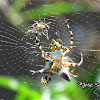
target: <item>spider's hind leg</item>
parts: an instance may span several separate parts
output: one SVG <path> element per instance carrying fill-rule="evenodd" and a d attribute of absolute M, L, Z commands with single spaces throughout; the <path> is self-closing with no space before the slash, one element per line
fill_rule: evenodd
<path fill-rule="evenodd" d="M 52 64 L 50 71 L 49 69 L 48 73 L 44 79 L 42 77 L 41 84 L 45 85 L 51 81 L 51 78 L 53 74 L 56 67 L 54 63 L 53 62 L 53 66 Z"/>
<path fill-rule="evenodd" d="M 30 70 L 31 73 L 32 71 L 32 75 L 40 73 L 46 73 L 44 71 L 45 69 L 43 67 L 43 69 L 36 71 Z"/>
<path fill-rule="evenodd" d="M 51 78 L 53 74 L 52 72 L 48 74 L 47 74 L 43 80 L 43 76 L 41 79 L 41 84 L 45 85 L 51 81 Z"/>
<path fill-rule="evenodd" d="M 36 71 L 30 70 L 28 71 L 32 72 L 32 75 L 42 73 L 51 73 L 47 71 L 50 69 L 50 61 L 47 60 L 45 64 L 44 68 L 41 69 Z"/>

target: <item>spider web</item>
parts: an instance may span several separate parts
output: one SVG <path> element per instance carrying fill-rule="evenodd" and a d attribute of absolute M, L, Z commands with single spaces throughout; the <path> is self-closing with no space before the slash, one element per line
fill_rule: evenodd
<path fill-rule="evenodd" d="M 66 19 L 69 19 L 68 22 L 72 30 L 74 37 L 74 46 L 72 50 L 67 54 L 76 64 L 80 61 L 81 57 L 80 53 L 82 52 L 84 60 L 81 66 L 73 68 L 78 74 L 78 76 L 79 76 L 77 80 L 80 82 L 91 83 L 95 81 L 100 83 L 100 77 L 96 77 L 97 74 L 100 75 L 100 68 L 98 67 L 100 63 L 100 32 L 99 28 L 100 24 L 100 15 L 99 11 L 100 6 L 98 2 L 95 1 L 91 3 L 92 2 L 88 1 L 92 6 L 94 6 L 93 4 L 98 5 L 97 8 L 97 12 L 81 13 L 68 14 L 62 15 L 52 12 L 50 17 L 42 18 L 41 18 L 39 14 L 39 21 L 47 22 L 51 22 L 50 27 L 50 29 L 48 33 L 49 40 L 43 34 L 39 35 L 39 40 L 40 44 L 44 50 L 44 51 L 48 52 L 49 43 L 50 43 L 52 39 L 54 39 L 64 46 L 68 48 L 70 47 L 70 34 L 65 22 Z M 41 77 L 41 76 L 36 74 L 34 78 L 29 71 L 30 70 L 37 70 L 42 68 L 45 64 L 45 60 L 41 57 L 41 53 L 38 47 L 35 43 L 35 34 L 27 31 L 31 29 L 31 27 L 30 27 L 33 23 L 34 19 L 30 16 L 32 20 L 32 21 L 29 22 L 21 25 L 21 26 L 12 25 L 4 14 L 4 10 L 1 10 L 0 15 L 0 66 L 0 75 L 8 75 L 12 77 L 16 77 L 21 76 L 31 77 L 33 79 L 40 81 Z M 46 1 L 44 2 L 40 0 L 39 1 L 33 0 L 33 2 L 31 1 L 26 4 L 28 5 L 24 5 L 24 7 L 23 11 L 33 7 L 44 6 L 46 6 Z M 100 92 L 99 94 L 100 88 L 98 87 L 99 88 L 92 87 L 94 88 L 88 88 L 89 92 L 90 91 L 87 95 L 88 97 L 91 93 L 95 94 L 91 98 L 94 100 L 100 100 Z M 52 79 L 60 80 L 59 76 L 54 76 L 56 77 Z M 3 91 L 5 92 L 2 98 L 6 98 L 7 92 Z M 14 1 L 10 1 L 11 5 Z M 87 78 L 92 76 L 92 79 Z M 84 98 L 82 95 L 80 98 Z M 52 83 L 53 82 L 49 83 L 52 84 Z M 84 91 L 86 91 L 85 88 Z M 6 4 L 5 2 L 4 5 Z M 9 95 L 8 96 L 10 99 Z"/>

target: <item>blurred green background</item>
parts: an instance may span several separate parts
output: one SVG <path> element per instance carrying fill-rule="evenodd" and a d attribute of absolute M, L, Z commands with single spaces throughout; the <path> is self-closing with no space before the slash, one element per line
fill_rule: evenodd
<path fill-rule="evenodd" d="M 72 80 L 71 82 L 67 82 L 59 77 L 58 80 L 54 81 L 54 80 L 50 82 L 52 84 L 47 84 L 47 86 L 44 86 L 40 84 L 40 80 L 33 80 L 30 74 L 30 77 L 23 76 L 22 78 L 21 74 L 17 75 L 14 76 L 16 77 L 12 77 L 12 74 L 8 75 L 4 74 L 2 69 L 6 69 L 5 68 L 1 66 L 0 83 L 0 100 L 100 100 L 100 87 L 95 87 L 91 88 L 87 87 L 83 89 L 81 87 L 77 86 L 78 82 L 80 82 L 81 79 L 84 83 L 86 78 L 86 83 L 91 83 L 95 84 L 96 82 L 100 82 L 100 57 L 100 53 L 98 52 L 90 54 L 92 53 L 87 52 L 86 54 L 96 56 L 95 58 L 91 58 L 91 59 L 95 59 L 98 64 L 95 64 L 94 68 L 92 65 L 92 60 L 89 62 L 85 62 L 84 64 L 89 66 L 89 64 L 91 65 L 89 68 L 89 75 L 88 73 L 83 75 L 82 73 L 82 76 L 80 71 L 80 74 L 79 79 L 72 78 Z M 2 27 L 2 23 L 7 24 L 5 23 L 8 22 L 10 27 L 5 27 L 6 29 L 12 27 L 13 27 L 22 33 L 21 35 L 25 35 L 25 31 L 28 30 L 29 25 L 31 25 L 28 23 L 34 21 L 32 20 L 37 20 L 41 18 L 48 18 L 52 16 L 60 15 L 64 16 L 65 15 L 70 17 L 72 15 L 80 13 L 80 17 L 81 16 L 81 14 L 88 16 L 88 14 L 91 14 L 99 16 L 100 14 L 100 8 L 99 4 L 100 2 L 97 2 L 93 0 L 80 0 L 76 1 L 70 0 L 42 0 L 44 1 L 38 0 L 0 0 L 1 18 L 1 24 L 0 26 Z M 94 25 L 93 28 L 95 28 L 95 32 L 98 31 L 98 36 L 100 36 L 100 34 L 99 23 L 96 27 L 94 20 L 93 25 Z M 100 50 L 100 45 L 98 46 L 94 45 L 96 44 L 100 44 L 100 41 L 97 41 L 91 48 L 97 49 Z M 2 96 L 4 92 L 9 94 L 10 93 L 12 95 L 6 95 L 9 97 L 2 97 Z M 86 28 L 87 30 L 92 27 L 87 25 Z M 26 38 L 29 40 L 31 39 L 27 36 Z M 2 19 L 6 19 L 5 20 L 3 23 L 2 20 Z M 82 20 L 83 17 L 81 17 L 82 18 L 78 20 Z M 0 63 L 2 66 L 2 60 Z M 91 22 L 89 25 L 93 22 L 91 21 L 89 22 Z M 85 58 L 83 59 L 86 59 L 86 56 L 84 56 Z M 96 21 L 99 22 L 100 22 L 100 20 Z M 2 33 L 0 32 L 0 34 L 4 34 Z M 29 71 L 25 71 L 26 73 Z M 32 41 L 29 42 L 32 43 Z M 60 20 L 59 18 L 58 21 Z M 3 33 L 2 29 L 1 30 Z M 17 67 L 16 70 L 17 72 Z M 7 98 L 5 99 L 2 98 Z M 24 28 L 23 26 L 24 24 Z M 96 90 L 96 94 L 95 92 Z"/>

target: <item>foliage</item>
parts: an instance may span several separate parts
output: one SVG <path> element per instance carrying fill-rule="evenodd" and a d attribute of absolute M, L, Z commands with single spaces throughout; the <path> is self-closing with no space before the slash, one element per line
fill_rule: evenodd
<path fill-rule="evenodd" d="M 10 18 L 10 21 L 14 24 L 18 23 L 19 19 L 20 21 L 19 25 L 20 24 L 25 23 L 25 22 L 32 21 L 34 18 L 34 20 L 39 18 L 50 17 L 52 14 L 52 16 L 58 14 L 68 14 L 73 13 L 88 12 L 94 12 L 96 10 L 94 6 L 93 8 L 89 3 L 81 2 L 59 2 L 48 5 L 45 5 L 37 7 L 34 8 L 34 7 L 30 9 L 26 10 L 25 10 L 22 12 L 24 5 L 28 3 L 27 2 L 30 0 L 21 0 L 23 1 L 19 0 L 15 0 L 15 1 L 12 5 L 10 11 L 9 9 L 9 14 L 8 18 Z M 12 15 L 14 15 L 14 20 L 12 16 Z M 14 22 L 16 23 L 13 23 Z"/>
<path fill-rule="evenodd" d="M 5 76 L 0 76 L 0 86 L 5 87 L 3 88 L 7 88 L 13 91 L 17 92 L 17 94 L 15 98 L 15 100 L 24 100 L 28 99 L 33 100 L 40 99 L 41 97 L 41 93 L 37 90 L 34 88 L 35 89 L 31 89 L 28 85 L 23 82 L 20 82 L 13 78 L 12 78 Z"/>
<path fill-rule="evenodd" d="M 85 91 L 80 87 L 77 86 L 77 81 L 73 79 L 72 78 L 72 82 L 69 82 L 71 83 L 65 81 L 63 82 L 56 82 L 56 81 L 52 84 L 47 86 L 43 86 L 42 84 L 42 88 L 40 84 L 38 87 L 39 88 L 35 88 L 37 87 L 36 83 L 33 82 L 34 87 L 32 87 L 28 85 L 29 84 L 30 84 L 30 80 L 28 79 L 23 79 L 23 81 L 18 81 L 15 79 L 10 77 L 4 76 L 0 76 L 0 86 L 1 86 L 10 90 L 11 90 L 18 93 L 17 94 L 15 97 L 15 100 L 28 100 L 26 99 L 33 100 L 38 100 L 36 99 L 40 100 L 41 98 L 42 97 L 43 97 L 42 99 L 44 99 L 49 100 L 50 98 L 56 100 L 61 100 L 62 97 L 62 99 L 64 98 L 68 98 L 68 100 L 73 100 L 74 97 L 74 100 L 83 100 L 83 98 L 79 98 L 79 94 L 83 93 L 81 94 L 84 96 L 84 100 L 89 100 L 89 97 L 85 96 L 87 95 Z M 26 80 L 29 80 L 27 81 L 28 83 L 28 84 L 27 84 L 26 84 Z M 50 95 L 50 97 L 46 96 L 49 95 Z M 44 94 L 44 97 L 43 96 Z"/>
<path fill-rule="evenodd" d="M 34 19 L 38 19 L 40 15 L 41 18 L 52 16 L 57 14 L 55 13 L 60 14 L 66 14 L 70 13 L 85 12 L 89 12 L 93 10 L 93 9 L 89 4 L 85 3 L 77 2 L 78 3 L 72 2 L 73 3 L 69 2 L 61 2 L 59 3 L 55 3 L 51 5 L 36 7 L 38 8 L 34 8 L 24 11 L 22 14 L 22 16 L 25 22 L 27 21 L 31 21 L 32 19 L 31 20 L 30 16 Z"/>

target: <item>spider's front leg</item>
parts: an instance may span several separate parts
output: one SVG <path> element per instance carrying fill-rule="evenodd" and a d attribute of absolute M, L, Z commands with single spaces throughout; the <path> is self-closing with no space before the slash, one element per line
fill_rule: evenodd
<path fill-rule="evenodd" d="M 62 56 L 61 58 L 62 60 L 65 55 L 66 54 L 73 48 L 73 34 L 69 25 L 67 22 L 68 21 L 64 21 L 67 23 L 67 26 L 71 35 L 71 44 L 70 48 L 65 51 Z"/>
<path fill-rule="evenodd" d="M 53 62 L 55 60 L 48 58 L 50 57 L 45 57 L 45 56 L 42 52 L 42 55 L 43 59 L 48 60 Z M 47 52 L 46 53 L 47 55 Z"/>
<path fill-rule="evenodd" d="M 38 37 L 37 36 L 38 34 L 36 29 L 36 44 L 37 44 L 39 48 L 42 53 L 43 54 L 48 57 L 50 58 L 48 58 L 42 57 L 47 60 L 53 61 L 53 58 L 49 56 L 46 52 L 44 52 L 40 45 L 38 41 Z"/>

